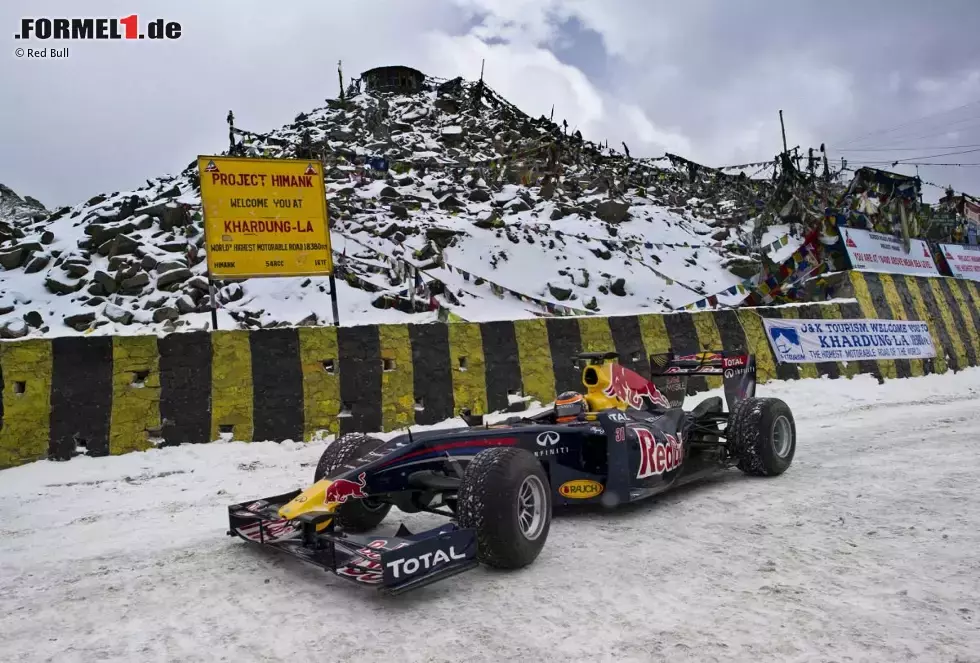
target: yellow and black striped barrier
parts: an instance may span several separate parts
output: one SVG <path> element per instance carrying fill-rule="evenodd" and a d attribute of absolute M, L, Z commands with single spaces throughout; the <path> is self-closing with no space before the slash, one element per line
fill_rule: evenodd
<path fill-rule="evenodd" d="M 511 395 L 522 394 L 548 403 L 560 391 L 580 388 L 580 372 L 571 357 L 580 351 L 616 351 L 625 365 L 647 374 L 649 355 L 669 349 L 682 353 L 721 348 L 757 354 L 759 382 L 826 376 L 833 379 L 867 372 L 884 378 L 913 377 L 978 365 L 980 354 L 980 294 L 972 281 L 850 272 L 839 295 L 855 301 L 839 304 L 817 303 L 777 307 L 609 317 L 554 318 L 480 323 L 283 328 L 266 330 L 177 333 L 164 336 L 76 337 L 0 342 L 0 469 L 44 458 L 69 458 L 80 445 L 92 456 L 119 454 L 165 444 L 209 442 L 228 432 L 238 441 L 308 439 L 318 432 L 384 431 L 439 422 L 468 407 L 475 414 L 505 409 Z M 844 363 L 775 364 L 760 317 L 831 319 L 875 318 L 928 321 L 938 356 L 930 360 L 901 359 Z M 698 377 L 690 385 L 698 390 L 720 386 L 719 377 Z"/>

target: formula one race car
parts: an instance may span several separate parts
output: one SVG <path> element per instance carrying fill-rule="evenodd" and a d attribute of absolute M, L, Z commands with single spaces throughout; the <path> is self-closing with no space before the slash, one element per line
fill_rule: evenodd
<path fill-rule="evenodd" d="M 619 364 L 614 353 L 589 353 L 576 356 L 586 392 L 560 394 L 553 408 L 532 416 L 516 416 L 497 424 L 485 424 L 482 417 L 462 413 L 467 427 L 401 434 L 387 441 L 360 434 L 344 435 L 325 448 L 309 488 L 229 506 L 230 534 L 282 550 L 349 579 L 395 595 L 483 564 L 511 570 L 531 564 L 537 557 L 547 538 L 554 505 L 597 503 L 609 507 L 644 499 L 733 465 L 750 475 L 777 476 L 788 468 L 796 452 L 795 418 L 783 400 L 755 397 L 755 356 L 717 351 L 679 357 L 669 353 L 650 356 L 652 382 Z M 403 525 L 391 536 L 368 534 L 382 522 L 393 505 L 404 512 L 431 512 L 451 519 L 441 527 L 414 534 Z M 720 396 L 708 397 L 689 412 L 682 408 L 690 376 L 722 375 L 728 413 Z"/>

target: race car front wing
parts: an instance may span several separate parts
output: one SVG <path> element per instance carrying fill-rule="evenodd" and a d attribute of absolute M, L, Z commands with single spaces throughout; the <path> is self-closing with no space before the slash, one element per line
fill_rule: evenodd
<path fill-rule="evenodd" d="M 353 535 L 335 531 L 332 523 L 322 530 L 316 531 L 325 518 L 302 516 L 294 521 L 279 518 L 278 510 L 302 492 L 298 491 L 229 506 L 229 535 L 277 549 L 334 573 L 353 582 L 375 587 L 387 594 L 399 594 L 469 570 L 477 566 L 477 546 L 475 530 L 459 528 L 453 522 L 415 535 L 402 525 L 394 536 Z"/>

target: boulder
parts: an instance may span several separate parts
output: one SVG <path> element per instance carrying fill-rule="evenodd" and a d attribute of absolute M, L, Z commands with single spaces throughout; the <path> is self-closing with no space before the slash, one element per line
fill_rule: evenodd
<path fill-rule="evenodd" d="M 407 220 L 410 216 L 407 207 L 403 205 L 394 203 L 390 205 L 390 211 L 393 216 L 398 219 L 403 220 Z"/>
<path fill-rule="evenodd" d="M 461 208 L 464 205 L 453 195 L 449 195 L 445 198 L 439 202 L 438 207 L 444 210 L 452 210 Z"/>
<path fill-rule="evenodd" d="M 559 301 L 565 301 L 569 299 L 572 293 L 570 289 L 559 287 L 561 286 L 556 286 L 549 283 L 548 286 L 549 291 L 552 296 Z"/>
<path fill-rule="evenodd" d="M 489 192 L 485 189 L 474 189 L 469 192 L 467 197 L 471 202 L 480 203 L 488 202 L 491 200 L 491 196 Z"/>
<path fill-rule="evenodd" d="M 630 207 L 628 203 L 611 200 L 605 200 L 596 207 L 595 213 L 600 219 L 609 223 L 622 223 L 628 216 Z"/>
<path fill-rule="evenodd" d="M 225 286 L 218 291 L 218 299 L 221 303 L 225 304 L 241 300 L 244 296 L 244 290 L 240 283 L 232 283 Z"/>
<path fill-rule="evenodd" d="M 179 310 L 170 306 L 164 306 L 154 311 L 152 318 L 155 323 L 158 323 L 170 320 L 177 320 L 179 317 Z"/>
<path fill-rule="evenodd" d="M 141 265 L 144 271 L 150 271 L 156 268 L 158 264 L 158 260 L 153 256 L 148 254 L 141 257 Z"/>
<path fill-rule="evenodd" d="M 192 272 L 185 267 L 179 266 L 172 269 L 162 272 L 157 279 L 157 288 L 164 289 L 184 282 L 191 278 Z"/>
<path fill-rule="evenodd" d="M 36 311 L 30 311 L 23 316 L 24 321 L 32 328 L 40 328 L 43 324 L 43 318 L 39 312 L 35 310 Z"/>
<path fill-rule="evenodd" d="M 167 205 L 160 216 L 160 221 L 159 225 L 162 230 L 169 231 L 177 227 L 183 227 L 189 222 L 190 218 L 183 207 L 175 205 Z"/>
<path fill-rule="evenodd" d="M 87 264 L 79 262 L 67 262 L 62 265 L 62 267 L 72 278 L 80 278 L 88 273 L 89 267 Z"/>
<path fill-rule="evenodd" d="M 84 282 L 79 280 L 68 282 L 62 281 L 52 275 L 45 279 L 45 286 L 47 290 L 55 294 L 64 295 L 75 293 L 84 286 Z"/>
<path fill-rule="evenodd" d="M 89 223 L 85 229 L 85 234 L 91 237 L 96 246 L 100 246 L 113 239 L 119 235 L 131 232 L 136 228 L 132 223 L 115 224 L 95 223 Z"/>
<path fill-rule="evenodd" d="M 18 247 L 11 250 L 0 254 L 0 265 L 6 270 L 11 270 L 19 268 L 23 264 L 27 254 L 23 248 Z"/>
<path fill-rule="evenodd" d="M 457 231 L 438 227 L 428 227 L 425 232 L 426 238 L 431 241 L 437 246 L 444 249 L 450 245 L 454 237 L 458 234 Z"/>
<path fill-rule="evenodd" d="M 479 216 L 473 225 L 478 228 L 484 229 L 501 228 L 505 225 L 500 216 L 499 212 L 497 210 L 493 210 L 480 216 Z"/>
<path fill-rule="evenodd" d="M 193 312 L 196 310 L 197 306 L 193 298 L 188 295 L 184 295 L 175 300 L 176 307 L 181 314 L 185 314 Z"/>
<path fill-rule="evenodd" d="M 107 303 L 103 311 L 103 315 L 110 320 L 125 325 L 129 325 L 133 320 L 134 315 L 133 313 L 113 304 Z"/>
<path fill-rule="evenodd" d="M 150 278 L 148 274 L 144 272 L 139 272 L 133 276 L 123 279 L 120 284 L 120 290 L 125 294 L 131 294 L 139 292 L 150 282 Z"/>
<path fill-rule="evenodd" d="M 131 254 L 135 253 L 139 245 L 137 240 L 125 234 L 119 234 L 111 240 L 106 241 L 99 245 L 98 251 L 100 255 L 112 257 Z"/>
<path fill-rule="evenodd" d="M 542 183 L 540 190 L 540 197 L 546 200 L 550 200 L 554 197 L 556 186 L 554 180 L 549 178 L 549 179 Z"/>
<path fill-rule="evenodd" d="M 626 282 L 624 278 L 617 278 L 610 286 L 610 292 L 614 295 L 622 297 L 627 295 L 625 288 Z"/>
<path fill-rule="evenodd" d="M 143 309 L 148 310 L 157 308 L 161 307 L 166 303 L 168 299 L 166 295 L 161 294 L 149 298 L 144 302 Z"/>
<path fill-rule="evenodd" d="M 86 312 L 88 313 L 77 314 L 65 317 L 64 322 L 67 326 L 71 327 L 80 332 L 84 331 L 89 328 L 91 324 L 95 321 L 96 314 L 93 312 Z"/>
<path fill-rule="evenodd" d="M 51 258 L 48 254 L 36 254 L 31 257 L 25 266 L 25 273 L 36 273 L 41 271 L 47 267 L 50 262 Z"/>
<path fill-rule="evenodd" d="M 6 322 L 0 329 L 0 338 L 7 339 L 16 339 L 25 337 L 28 335 L 29 329 L 27 323 L 21 319 L 15 319 Z"/>
<path fill-rule="evenodd" d="M 172 270 L 186 268 L 187 266 L 185 262 L 181 260 L 166 260 L 158 263 L 155 268 L 158 274 L 161 274 Z"/>
<path fill-rule="evenodd" d="M 116 281 L 112 276 L 105 272 L 98 269 L 92 276 L 93 281 L 101 286 L 107 294 L 113 294 L 117 289 L 117 285 Z"/>
<path fill-rule="evenodd" d="M 209 292 L 210 285 L 207 279 L 203 276 L 194 276 L 185 283 L 185 288 L 190 288 L 204 293 Z"/>

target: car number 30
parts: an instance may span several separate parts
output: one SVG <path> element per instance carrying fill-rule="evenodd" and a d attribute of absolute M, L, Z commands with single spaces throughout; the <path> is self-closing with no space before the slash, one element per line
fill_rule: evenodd
<path fill-rule="evenodd" d="M 620 427 L 615 430 L 615 442 L 624 442 L 626 438 L 626 430 L 624 427 Z"/>

